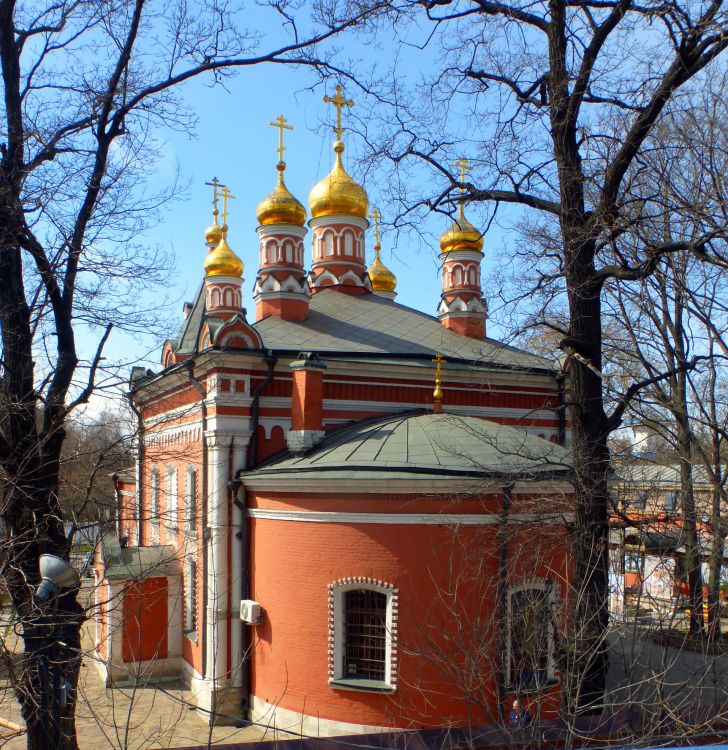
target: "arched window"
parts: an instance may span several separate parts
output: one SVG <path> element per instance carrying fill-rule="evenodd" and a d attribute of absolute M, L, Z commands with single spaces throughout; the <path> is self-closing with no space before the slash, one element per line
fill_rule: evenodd
<path fill-rule="evenodd" d="M 453 275 L 454 283 L 457 287 L 462 284 L 462 269 L 459 265 L 454 268 Z"/>
<path fill-rule="evenodd" d="M 178 526 L 178 502 L 177 479 L 177 473 L 174 467 L 168 467 L 166 475 L 166 497 L 165 520 L 165 525 L 170 529 L 176 531 Z"/>
<path fill-rule="evenodd" d="M 158 469 L 154 467 L 151 472 L 150 479 L 150 516 L 151 540 L 152 544 L 159 544 L 159 539 L 160 505 L 159 499 L 160 487 L 160 478 Z"/>
<path fill-rule="evenodd" d="M 228 288 L 224 290 L 224 303 L 225 307 L 232 307 L 233 303 L 233 295 L 232 290 Z"/>
<path fill-rule="evenodd" d="M 476 271 L 474 266 L 470 266 L 469 270 L 468 271 L 468 276 L 469 284 L 473 286 L 475 286 L 477 282 L 476 279 Z"/>
<path fill-rule="evenodd" d="M 334 255 L 334 238 L 333 233 L 329 231 L 325 233 L 324 237 L 325 251 L 325 256 L 330 256 Z"/>
<path fill-rule="evenodd" d="M 352 232 L 346 232 L 344 235 L 344 254 L 350 256 L 354 255 L 354 238 Z"/>
<path fill-rule="evenodd" d="M 510 686 L 519 689 L 537 689 L 545 685 L 554 678 L 554 618 L 551 581 L 543 581 L 510 588 L 508 595 L 508 625 L 509 635 L 508 682 Z"/>
<path fill-rule="evenodd" d="M 390 585 L 364 578 L 342 580 L 330 585 L 330 650 L 329 671 L 330 683 L 334 689 L 338 685 L 347 689 L 377 690 L 391 693 L 396 687 L 396 643 L 394 637 L 398 607 L 396 589 Z"/>
<path fill-rule="evenodd" d="M 186 473 L 186 485 L 185 500 L 187 525 L 187 531 L 196 532 L 197 510 L 197 473 L 194 468 L 188 467 Z"/>
<path fill-rule="evenodd" d="M 286 241 L 284 247 L 284 253 L 285 261 L 289 263 L 293 263 L 293 246 L 290 241 Z"/>

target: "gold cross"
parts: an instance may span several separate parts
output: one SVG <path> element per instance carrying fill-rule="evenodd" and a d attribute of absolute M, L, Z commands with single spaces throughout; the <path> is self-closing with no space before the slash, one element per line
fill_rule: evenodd
<path fill-rule="evenodd" d="M 460 170 L 461 191 L 464 192 L 464 185 L 467 172 L 472 170 L 467 159 L 465 157 L 461 157 L 460 159 L 455 162 L 455 166 Z"/>
<path fill-rule="evenodd" d="M 228 187 L 223 184 L 220 188 L 220 194 L 223 199 L 223 206 L 222 219 L 223 225 L 227 225 L 228 207 L 228 199 L 235 199 L 235 196 L 231 194 Z"/>
<path fill-rule="evenodd" d="M 294 130 L 292 126 L 286 124 L 287 122 L 286 118 L 281 114 L 276 118 L 274 122 L 269 122 L 269 125 L 274 127 L 279 128 L 279 145 L 277 151 L 279 155 L 279 162 L 283 162 L 283 153 L 285 149 L 283 145 L 283 130 Z"/>
<path fill-rule="evenodd" d="M 219 188 L 222 187 L 217 177 L 214 177 L 211 182 L 206 182 L 205 185 L 213 187 L 213 216 L 217 217 L 219 212 L 218 209 L 218 201 L 220 193 L 218 191 Z"/>
<path fill-rule="evenodd" d="M 435 383 L 435 388 L 433 392 L 433 399 L 436 401 L 442 401 L 443 397 L 443 392 L 441 386 L 441 365 L 447 361 L 439 352 L 436 357 L 431 360 L 437 363 Z"/>
<path fill-rule="evenodd" d="M 375 247 L 380 244 L 379 221 L 381 220 L 382 216 L 379 210 L 375 208 L 369 216 L 374 220 L 375 226 Z"/>
<path fill-rule="evenodd" d="M 343 88 L 340 84 L 336 86 L 336 95 L 332 97 L 325 95 L 323 99 L 324 103 L 331 103 L 337 108 L 337 125 L 333 129 L 337 136 L 339 141 L 345 129 L 341 125 L 341 115 L 343 107 L 354 107 L 354 101 L 344 99 L 342 95 Z"/>

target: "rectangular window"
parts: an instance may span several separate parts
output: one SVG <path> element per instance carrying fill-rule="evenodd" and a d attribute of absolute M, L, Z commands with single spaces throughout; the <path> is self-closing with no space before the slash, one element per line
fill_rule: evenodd
<path fill-rule="evenodd" d="M 160 512 L 159 493 L 160 489 L 159 478 L 159 472 L 154 468 L 151 473 L 150 486 L 150 512 L 151 538 L 152 544 L 159 544 L 159 526 Z"/>
<path fill-rule="evenodd" d="M 673 491 L 667 491 L 664 496 L 664 509 L 668 511 L 675 510 L 677 506 L 677 492 Z"/>
<path fill-rule="evenodd" d="M 177 512 L 177 476 L 176 471 L 170 467 L 167 471 L 166 498 L 166 510 L 165 521 L 167 526 L 176 529 L 178 524 Z"/>
<path fill-rule="evenodd" d="M 186 500 L 187 524 L 187 530 L 192 532 L 196 531 L 197 509 L 197 471 L 190 469 L 187 473 Z"/>
<path fill-rule="evenodd" d="M 648 496 L 648 492 L 645 490 L 639 490 L 636 494 L 634 506 L 636 510 L 645 510 L 647 504 Z"/>
<path fill-rule="evenodd" d="M 642 569 L 642 553 L 636 550 L 625 550 L 625 572 L 640 573 Z"/>
<path fill-rule="evenodd" d="M 509 669 L 510 685 L 521 688 L 536 688 L 546 684 L 552 675 L 553 641 L 552 607 L 549 589 L 533 587 L 511 591 L 509 599 L 509 626 L 510 638 Z"/>
<path fill-rule="evenodd" d="M 360 589 L 346 592 L 344 602 L 344 622 L 343 677 L 373 680 L 383 682 L 385 678 L 386 666 L 386 644 L 387 640 L 386 623 L 387 595 L 373 590 Z"/>

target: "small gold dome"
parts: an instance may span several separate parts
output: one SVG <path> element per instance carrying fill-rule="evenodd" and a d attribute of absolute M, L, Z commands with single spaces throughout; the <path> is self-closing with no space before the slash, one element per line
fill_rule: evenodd
<path fill-rule="evenodd" d="M 259 225 L 264 226 L 272 224 L 291 224 L 303 227 L 306 219 L 306 213 L 302 204 L 290 193 L 285 184 L 283 174 L 285 167 L 285 162 L 279 162 L 277 168 L 279 172 L 277 185 L 271 194 L 258 205 L 256 214 Z"/>
<path fill-rule="evenodd" d="M 209 252 L 204 261 L 205 276 L 227 276 L 242 277 L 243 271 L 243 263 L 239 257 L 232 251 L 227 242 L 227 226 L 223 225 L 221 228 L 222 235 L 219 243 L 213 250 Z"/>
<path fill-rule="evenodd" d="M 484 242 L 482 234 L 468 221 L 464 214 L 464 210 L 462 204 L 461 205 L 458 217 L 446 231 L 441 236 L 439 242 L 440 248 L 442 252 L 448 252 L 461 249 L 482 251 Z"/>
<path fill-rule="evenodd" d="M 336 214 L 353 215 L 362 218 L 366 218 L 368 213 L 368 198 L 365 190 L 345 170 L 342 162 L 341 155 L 344 150 L 344 143 L 336 140 L 334 147 L 336 158 L 334 166 L 330 173 L 316 184 L 311 191 L 309 197 L 309 205 L 311 218 Z"/>
<path fill-rule="evenodd" d="M 372 264 L 368 269 L 368 274 L 371 280 L 372 290 L 376 292 L 381 291 L 390 292 L 394 292 L 396 287 L 397 281 L 396 277 L 383 263 L 380 258 L 380 246 L 375 244 L 375 258 Z"/>
<path fill-rule="evenodd" d="M 217 221 L 217 216 L 215 216 L 214 221 L 205 231 L 205 243 L 212 248 L 218 245 L 222 237 L 222 230 Z"/>

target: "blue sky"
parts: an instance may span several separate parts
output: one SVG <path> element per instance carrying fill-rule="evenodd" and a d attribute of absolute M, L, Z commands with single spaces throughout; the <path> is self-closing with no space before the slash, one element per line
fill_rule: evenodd
<path fill-rule="evenodd" d="M 322 101 L 323 93 L 334 94 L 335 78 L 311 88 L 317 81 L 309 70 L 280 65 L 262 65 L 244 69 L 220 86 L 210 86 L 210 80 L 198 79 L 187 84 L 179 91 L 198 122 L 192 134 L 166 130 L 157 131 L 158 155 L 149 187 L 162 188 L 173 182 L 178 170 L 185 189 L 164 211 L 160 222 L 138 239 L 142 244 L 161 247 L 172 255 L 175 263 L 163 288 L 150 287 L 146 294 L 159 302 L 160 318 L 169 315 L 168 334 L 173 334 L 181 319 L 181 303 L 192 298 L 203 278 L 202 264 L 206 250 L 202 233 L 211 220 L 211 189 L 204 184 L 216 175 L 237 196 L 230 206 L 229 243 L 245 264 L 244 302 L 250 321 L 255 319 L 252 291 L 257 269 L 256 205 L 275 187 L 278 131 L 267 124 L 281 113 L 295 129 L 285 135 L 286 185 L 306 207 L 311 187 L 331 169 L 334 109 Z M 447 217 L 436 213 L 425 222 L 424 235 L 397 236 L 384 225 L 382 258 L 398 278 L 397 301 L 434 315 L 440 294 L 437 239 L 449 223 Z M 114 331 L 106 350 L 108 364 L 123 361 L 124 371 L 135 361 L 157 370 L 162 341 L 156 336 L 129 335 Z M 413 46 L 398 55 L 397 72 L 415 83 L 422 74 L 428 59 Z M 362 175 L 360 160 L 367 156 L 363 139 L 350 130 L 343 136 L 346 143 L 345 164 L 354 176 Z M 375 188 L 385 177 L 370 171 L 363 183 L 368 192 L 371 207 L 378 207 L 387 221 L 394 211 Z M 485 237 L 484 275 L 491 269 L 496 256 L 501 255 L 504 238 L 495 224 Z M 378 45 L 350 51 L 361 56 L 361 67 L 369 72 L 384 59 L 383 50 L 387 45 L 380 37 Z M 344 93 L 355 100 L 355 111 L 361 114 L 366 107 L 361 94 L 349 83 Z M 80 340 L 88 357 L 97 337 L 82 333 Z M 370 229 L 367 246 L 367 263 L 373 259 L 373 233 Z M 492 320 L 488 334 L 497 338 L 500 332 Z M 466 119 L 463 124 L 465 138 L 472 138 Z M 477 212 L 468 210 L 469 218 L 479 224 Z M 423 184 L 423 192 L 433 186 Z"/>

